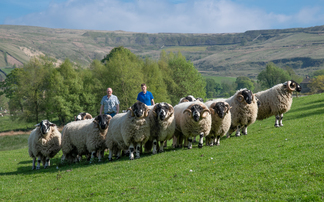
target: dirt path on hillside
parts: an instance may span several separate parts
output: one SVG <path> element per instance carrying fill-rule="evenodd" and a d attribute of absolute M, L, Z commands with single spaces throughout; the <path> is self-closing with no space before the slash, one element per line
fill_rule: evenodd
<path fill-rule="evenodd" d="M 30 134 L 32 130 L 28 131 L 14 131 L 2 132 L 0 133 L 0 137 L 2 136 L 6 136 L 19 135 L 26 134 Z M 63 127 L 63 126 L 57 128 L 59 129 L 57 130 L 62 131 Z"/>

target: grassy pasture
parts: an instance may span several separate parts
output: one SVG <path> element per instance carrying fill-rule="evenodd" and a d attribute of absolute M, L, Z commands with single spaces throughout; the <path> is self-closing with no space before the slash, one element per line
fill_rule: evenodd
<path fill-rule="evenodd" d="M 221 81 L 227 81 L 234 82 L 236 81 L 236 77 L 228 77 L 216 76 L 212 76 L 204 75 L 202 76 L 206 79 L 214 79 L 215 81 L 216 82 L 220 84 L 223 82 Z"/>
<path fill-rule="evenodd" d="M 151 201 L 290 201 L 324 201 L 324 125 L 323 121 L 324 107 L 324 94 L 318 94 L 309 96 L 294 98 L 292 109 L 284 115 L 284 126 L 280 128 L 274 128 L 274 117 L 262 121 L 258 121 L 248 128 L 248 136 L 223 138 L 219 147 L 209 147 L 205 146 L 200 150 L 195 143 L 192 150 L 182 149 L 173 149 L 169 146 L 166 152 L 157 155 L 145 154 L 139 159 L 130 162 L 126 156 L 117 161 L 99 163 L 95 162 L 91 164 L 85 161 L 78 164 L 60 165 L 61 152 L 52 159 L 50 168 L 35 171 L 31 171 L 32 161 L 28 155 L 27 142 L 28 135 L 22 136 L 22 140 L 13 136 L 7 137 L 6 141 L 21 144 L 21 148 L 14 148 L 4 151 L 0 151 L 0 193 L 2 201 L 34 201 L 38 200 L 57 201 Z M 4 137 L 0 137 L 0 141 L 4 142 Z"/>

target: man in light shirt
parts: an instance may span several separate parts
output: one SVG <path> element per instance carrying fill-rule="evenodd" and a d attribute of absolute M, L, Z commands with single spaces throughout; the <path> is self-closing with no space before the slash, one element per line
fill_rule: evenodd
<path fill-rule="evenodd" d="M 101 101 L 100 116 L 104 111 L 104 114 L 108 114 L 113 117 L 114 116 L 119 113 L 119 105 L 120 103 L 117 97 L 111 93 L 113 92 L 111 88 L 107 88 L 107 95 L 103 96 L 102 100 Z"/>

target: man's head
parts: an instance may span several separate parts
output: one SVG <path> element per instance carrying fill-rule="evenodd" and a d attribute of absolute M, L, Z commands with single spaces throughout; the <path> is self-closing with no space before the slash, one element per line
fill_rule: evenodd
<path fill-rule="evenodd" d="M 147 89 L 147 87 L 145 83 L 142 83 L 141 86 L 142 92 L 145 93 L 146 93 Z"/>
<path fill-rule="evenodd" d="M 107 88 L 107 95 L 110 96 L 111 96 L 113 91 L 112 90 L 111 88 Z"/>

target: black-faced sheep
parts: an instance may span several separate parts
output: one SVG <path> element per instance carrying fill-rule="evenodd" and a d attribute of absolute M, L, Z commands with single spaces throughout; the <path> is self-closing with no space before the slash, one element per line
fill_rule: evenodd
<path fill-rule="evenodd" d="M 62 130 L 62 151 L 63 153 L 62 160 L 63 163 L 65 159 L 74 160 L 78 154 L 79 156 L 91 154 L 91 160 L 94 160 L 94 156 L 98 151 L 98 160 L 100 163 L 102 156 L 102 151 L 106 149 L 105 142 L 106 133 L 107 133 L 110 121 L 112 119 L 110 115 L 103 114 L 105 115 L 97 115 L 94 119 L 90 119 L 72 122 L 68 123 Z"/>
<path fill-rule="evenodd" d="M 86 112 L 82 112 L 80 113 L 76 116 L 75 117 L 75 121 L 78 121 L 87 119 L 91 119 L 94 117 L 90 116 L 92 115 Z"/>
<path fill-rule="evenodd" d="M 180 143 L 182 140 L 182 138 L 186 138 L 189 142 L 188 143 L 188 149 L 192 149 L 192 138 L 198 135 L 200 138 L 198 146 L 201 149 L 203 145 L 203 138 L 209 134 L 211 127 L 211 117 L 210 112 L 207 106 L 203 103 L 198 101 L 196 102 L 184 102 L 174 106 L 174 111 L 175 115 L 176 123 L 175 135 Z"/>
<path fill-rule="evenodd" d="M 117 155 L 117 160 L 121 155 L 121 151 L 124 150 L 124 151 L 129 150 L 129 159 L 132 160 L 134 159 L 134 146 L 136 146 L 136 158 L 140 158 L 140 151 L 142 146 L 148 141 L 150 134 L 150 125 L 148 116 L 150 108 L 143 103 L 138 101 L 129 108 L 127 113 L 120 113 L 114 116 L 115 117 L 111 120 L 110 127 L 107 134 L 106 140 L 106 144 L 109 149 L 109 160 L 112 161 L 112 155 Z"/>
<path fill-rule="evenodd" d="M 274 127 L 278 127 L 283 126 L 282 121 L 283 117 L 283 113 L 285 113 L 290 110 L 293 101 L 292 94 L 295 91 L 299 92 L 301 91 L 301 87 L 298 83 L 293 80 L 291 80 L 284 83 L 278 84 L 267 90 L 256 93 L 255 95 L 259 100 L 261 104 L 259 108 L 257 119 L 258 120 L 262 120 L 272 116 L 275 115 L 276 119 Z"/>
<path fill-rule="evenodd" d="M 163 142 L 168 140 L 171 139 L 174 133 L 175 127 L 174 110 L 173 108 L 170 104 L 162 102 L 154 105 L 154 107 L 150 110 L 149 114 L 150 128 L 150 136 L 144 147 L 145 147 L 145 151 L 150 151 L 153 145 L 153 154 L 157 154 L 157 147 L 159 150 L 159 152 L 163 152 Z M 157 143 L 160 142 L 160 145 Z"/>
<path fill-rule="evenodd" d="M 28 143 L 29 149 L 28 148 L 29 156 L 33 158 L 33 163 L 32 167 L 33 171 L 35 168 L 36 156 L 38 159 L 38 161 L 36 169 L 40 169 L 40 162 L 42 161 L 44 168 L 46 168 L 51 165 L 50 164 L 50 158 L 53 158 L 61 149 L 61 134 L 58 130 L 55 124 L 47 120 L 42 120 L 41 122 L 35 125 L 36 127 L 31 133 L 28 139 Z"/>
<path fill-rule="evenodd" d="M 234 95 L 229 98 L 225 99 L 217 99 L 214 101 L 224 101 L 226 102 L 232 107 L 230 111 L 231 113 L 231 127 L 226 137 L 230 137 L 231 133 L 233 133 L 236 129 L 236 136 L 240 136 L 240 131 L 242 127 L 242 133 L 243 135 L 247 135 L 247 127 L 255 122 L 257 117 L 258 109 L 258 105 L 257 100 L 254 95 L 251 91 L 245 88 L 237 91 Z"/>
<path fill-rule="evenodd" d="M 231 115 L 230 111 L 231 107 L 228 103 L 224 102 L 216 102 L 210 101 L 205 103 L 211 112 L 212 122 L 210 133 L 206 138 L 206 145 L 212 146 L 215 145 L 217 146 L 220 145 L 220 138 L 225 135 L 226 135 L 230 128 L 231 124 Z"/>

